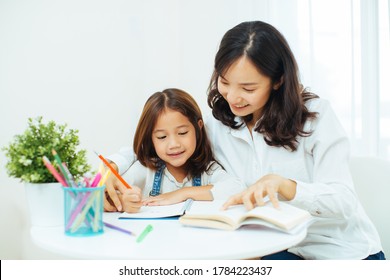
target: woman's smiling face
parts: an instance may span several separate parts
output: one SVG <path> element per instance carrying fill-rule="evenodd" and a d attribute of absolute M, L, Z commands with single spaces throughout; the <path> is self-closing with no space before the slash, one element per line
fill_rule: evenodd
<path fill-rule="evenodd" d="M 262 110 L 269 98 L 272 88 L 272 82 L 270 78 L 260 73 L 255 66 L 246 56 L 242 56 L 231 65 L 224 74 L 219 76 L 218 81 L 218 90 L 219 92 L 229 104 L 230 108 L 234 115 L 242 117 L 252 114 L 254 115 L 253 121 L 256 122 L 261 116 Z"/>

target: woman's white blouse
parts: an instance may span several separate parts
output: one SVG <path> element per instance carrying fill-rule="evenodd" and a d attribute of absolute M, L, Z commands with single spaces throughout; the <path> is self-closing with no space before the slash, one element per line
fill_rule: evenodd
<path fill-rule="evenodd" d="M 313 131 L 309 137 L 299 137 L 297 150 L 293 152 L 281 147 L 272 147 L 266 144 L 262 134 L 252 131 L 252 136 L 245 125 L 238 129 L 231 129 L 212 117 L 206 118 L 206 125 L 216 158 L 224 167 L 228 173 L 238 176 L 249 186 L 266 174 L 276 174 L 294 180 L 297 184 L 297 191 L 294 199 L 289 203 L 309 211 L 315 218 L 316 222 L 309 227 L 307 236 L 304 241 L 288 251 L 301 256 L 306 259 L 362 259 L 381 250 L 379 235 L 363 209 L 356 195 L 349 169 L 349 142 L 343 129 L 327 101 L 320 99 L 313 99 L 307 105 L 310 111 L 319 113 L 316 120 L 306 122 L 304 131 Z"/>
<path fill-rule="evenodd" d="M 322 99 L 313 99 L 307 103 L 309 110 L 318 114 L 316 119 L 307 121 L 305 125 L 305 131 L 312 131 L 311 136 L 298 138 L 298 146 L 296 151 L 292 152 L 282 147 L 272 147 L 266 144 L 262 134 L 252 131 L 252 136 L 245 124 L 240 129 L 232 129 L 226 126 L 211 116 L 206 118 L 205 123 L 213 148 L 216 158 L 229 174 L 236 176 L 245 182 L 246 186 L 250 186 L 263 176 L 269 174 L 276 174 L 295 181 L 297 185 L 297 190 L 294 199 L 288 202 L 303 209 L 307 210 L 314 216 L 315 222 L 309 227 L 307 237 L 298 245 L 288 250 L 306 259 L 363 259 L 382 250 L 378 233 L 362 207 L 355 192 L 349 169 L 349 142 L 343 129 L 328 102 Z M 122 172 L 131 164 L 132 160 L 128 148 L 110 157 L 118 166 Z M 227 192 L 231 193 L 231 186 Z M 236 193 L 242 190 L 237 188 Z"/>

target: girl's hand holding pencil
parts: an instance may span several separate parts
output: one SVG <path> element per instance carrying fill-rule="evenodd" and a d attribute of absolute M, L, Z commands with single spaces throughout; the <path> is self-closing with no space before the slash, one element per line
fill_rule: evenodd
<path fill-rule="evenodd" d="M 104 198 L 104 210 L 110 212 L 122 211 L 130 213 L 138 212 L 142 204 L 142 192 L 140 188 L 136 186 L 132 186 L 132 189 L 127 189 L 113 174 L 106 180 L 106 195 Z"/>
<path fill-rule="evenodd" d="M 111 163 L 105 159 L 102 155 L 95 152 L 95 153 L 102 161 L 107 168 L 111 170 L 111 171 L 114 176 L 111 176 L 111 180 L 107 182 L 107 186 L 106 191 L 107 196 L 104 197 L 104 210 L 109 212 L 118 211 L 123 211 L 123 206 L 119 196 L 127 192 L 127 190 L 131 190 L 132 188 L 120 175 L 115 164 Z M 138 192 L 134 192 L 137 202 L 138 200 Z M 118 195 L 117 190 L 120 194 Z"/>
<path fill-rule="evenodd" d="M 134 213 L 139 212 L 140 209 L 143 204 L 142 201 L 142 193 L 141 189 L 136 186 L 132 186 L 134 187 L 130 190 L 125 190 L 120 196 L 121 201 L 122 203 L 123 211 L 129 213 Z"/>
<path fill-rule="evenodd" d="M 120 180 L 116 177 L 112 175 L 107 179 L 106 184 L 106 188 L 105 190 L 106 194 L 104 197 L 104 210 L 109 212 L 113 212 L 122 211 L 122 204 L 119 195 L 124 192 L 126 188 Z"/>

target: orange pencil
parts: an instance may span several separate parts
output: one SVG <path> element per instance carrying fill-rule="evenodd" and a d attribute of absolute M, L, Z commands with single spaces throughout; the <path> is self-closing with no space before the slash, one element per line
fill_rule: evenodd
<path fill-rule="evenodd" d="M 95 153 L 103 162 L 111 171 L 125 186 L 126 188 L 131 189 L 131 187 L 120 175 L 109 163 L 103 156 L 95 152 Z"/>

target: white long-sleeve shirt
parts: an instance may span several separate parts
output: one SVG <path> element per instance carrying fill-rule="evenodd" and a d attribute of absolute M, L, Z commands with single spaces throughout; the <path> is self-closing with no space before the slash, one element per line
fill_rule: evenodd
<path fill-rule="evenodd" d="M 251 185 L 264 175 L 275 174 L 294 180 L 297 184 L 295 197 L 289 203 L 309 211 L 315 218 L 315 223 L 309 227 L 307 237 L 298 245 L 288 250 L 306 259 L 362 259 L 381 250 L 379 235 L 363 209 L 356 195 L 349 169 L 349 142 L 341 125 L 327 101 L 320 99 L 314 99 L 307 103 L 309 111 L 318 112 L 317 119 L 305 122 L 305 131 L 313 131 L 311 136 L 299 138 L 297 150 L 293 152 L 281 147 L 272 147 L 266 144 L 262 134 L 252 131 L 252 138 L 248 129 L 245 125 L 236 130 L 228 127 L 212 117 L 206 119 L 206 125 L 210 139 L 213 145 L 216 158 L 224 166 L 228 173 L 233 174 L 244 180 L 247 186 Z"/>
<path fill-rule="evenodd" d="M 297 150 L 293 152 L 281 147 L 273 147 L 266 144 L 262 134 L 252 131 L 252 136 L 245 125 L 238 129 L 232 129 L 226 126 L 211 116 L 205 119 L 205 123 L 214 151 L 216 159 L 223 165 L 227 172 L 240 178 L 249 186 L 265 175 L 272 173 L 294 180 L 297 184 L 295 199 L 287 202 L 307 210 L 314 216 L 315 221 L 308 229 L 307 237 L 299 244 L 288 250 L 306 259 L 363 259 L 382 250 L 378 233 L 357 198 L 348 166 L 349 156 L 349 143 L 346 135 L 336 116 L 327 101 L 320 99 L 313 99 L 307 103 L 308 110 L 319 113 L 315 121 L 308 120 L 305 125 L 305 131 L 314 131 L 309 137 L 299 137 Z M 111 158 L 121 170 L 129 166 L 129 162 L 126 158 L 126 154 L 122 152 Z"/>

